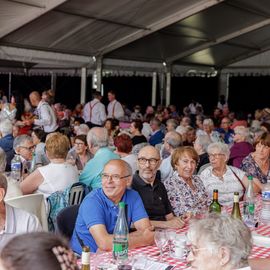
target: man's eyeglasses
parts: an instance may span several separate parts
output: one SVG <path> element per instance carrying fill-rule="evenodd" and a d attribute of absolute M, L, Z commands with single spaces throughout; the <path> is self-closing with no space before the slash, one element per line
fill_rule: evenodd
<path fill-rule="evenodd" d="M 129 177 L 131 175 L 121 176 L 117 174 L 110 175 L 105 173 L 103 173 L 102 172 L 101 177 L 103 181 L 109 181 L 107 180 L 111 179 L 115 182 L 118 182 L 122 179 Z"/>
<path fill-rule="evenodd" d="M 35 145 L 28 147 L 24 146 L 20 146 L 20 147 L 25 149 L 29 151 L 34 151 L 36 146 Z"/>
<path fill-rule="evenodd" d="M 138 158 L 138 163 L 142 165 L 145 165 L 148 161 L 149 163 L 149 164 L 153 166 L 157 164 L 159 160 L 159 159 L 152 158 L 148 159 L 144 158 Z"/>

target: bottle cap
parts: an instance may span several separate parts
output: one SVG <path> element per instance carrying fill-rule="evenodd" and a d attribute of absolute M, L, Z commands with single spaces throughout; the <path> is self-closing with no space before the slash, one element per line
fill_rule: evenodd
<path fill-rule="evenodd" d="M 253 180 L 253 176 L 249 175 L 248 178 L 248 180 Z"/>
<path fill-rule="evenodd" d="M 125 208 L 125 202 L 119 202 L 119 208 Z"/>

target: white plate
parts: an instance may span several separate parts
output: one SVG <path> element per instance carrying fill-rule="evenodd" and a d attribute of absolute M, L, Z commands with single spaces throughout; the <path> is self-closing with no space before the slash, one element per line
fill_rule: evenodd
<path fill-rule="evenodd" d="M 269 248 L 270 246 L 270 237 L 265 236 L 252 232 L 253 244 L 260 247 L 265 247 Z"/>

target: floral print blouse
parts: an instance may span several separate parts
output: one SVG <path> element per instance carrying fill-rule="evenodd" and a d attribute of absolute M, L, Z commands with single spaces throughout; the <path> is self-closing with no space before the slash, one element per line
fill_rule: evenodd
<path fill-rule="evenodd" d="M 263 174 L 263 173 L 258 165 L 253 158 L 251 154 L 248 155 L 248 156 L 244 158 L 241 165 L 241 169 L 246 172 L 246 175 L 251 176 L 258 179 L 260 182 L 264 184 L 268 182 L 266 181 L 270 181 L 270 170 L 269 170 L 267 175 Z"/>
<path fill-rule="evenodd" d="M 172 178 L 167 178 L 164 182 L 165 187 L 167 191 L 168 197 L 172 207 L 173 211 L 176 216 L 180 216 L 188 212 L 192 212 L 194 214 L 200 213 L 200 212 L 208 207 L 211 201 L 208 196 L 207 192 L 199 176 L 192 176 L 192 182 L 195 188 L 194 192 L 181 176 L 179 176 L 176 170 L 171 177 Z"/>

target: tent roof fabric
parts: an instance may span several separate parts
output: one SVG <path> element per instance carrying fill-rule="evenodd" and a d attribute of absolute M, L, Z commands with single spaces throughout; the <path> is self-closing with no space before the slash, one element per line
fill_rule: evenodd
<path fill-rule="evenodd" d="M 229 72 L 244 69 L 250 69 L 267 68 L 269 64 L 264 59 L 270 48 L 270 0 L 264 0 L 172 0 L 168 1 L 158 0 L 120 0 L 112 2 L 108 0 L 91 1 L 85 0 L 20 0 L 14 1 L 0 0 L 0 67 L 4 68 L 31 69 L 61 69 L 72 70 L 86 67 L 93 70 L 96 66 L 95 59 L 101 57 L 104 63 L 104 68 L 114 70 L 135 70 L 149 72 L 162 70 L 164 62 L 171 67 L 173 72 L 184 74 L 192 68 L 199 70 L 225 70 Z"/>

